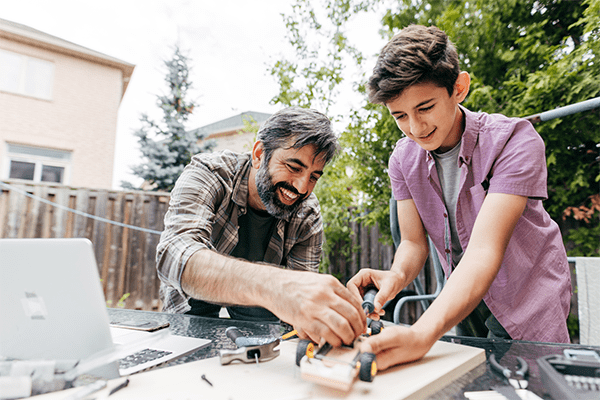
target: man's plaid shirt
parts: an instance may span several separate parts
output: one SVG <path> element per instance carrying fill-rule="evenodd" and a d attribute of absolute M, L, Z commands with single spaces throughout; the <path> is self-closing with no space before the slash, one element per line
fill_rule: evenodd
<path fill-rule="evenodd" d="M 171 195 L 169 207 L 164 220 L 165 226 L 157 248 L 157 269 L 161 284 L 160 293 L 164 312 L 183 313 L 190 309 L 188 302 L 189 297 L 181 288 L 181 278 L 185 265 L 192 254 L 199 250 L 208 248 L 222 254 L 230 254 L 238 243 L 238 217 L 247 212 L 248 180 L 251 164 L 251 153 L 241 154 L 225 151 L 221 153 L 203 153 L 194 156 L 177 181 Z M 264 262 L 282 266 L 287 269 L 317 271 L 322 251 L 323 227 L 318 200 L 312 193 L 302 204 L 296 214 L 287 220 L 278 220 L 264 257 Z"/>

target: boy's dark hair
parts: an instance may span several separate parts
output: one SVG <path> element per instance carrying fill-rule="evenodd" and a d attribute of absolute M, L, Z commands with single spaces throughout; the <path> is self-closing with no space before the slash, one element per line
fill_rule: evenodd
<path fill-rule="evenodd" d="M 400 96 L 407 87 L 419 83 L 432 83 L 440 87 L 446 88 L 451 96 L 460 71 L 457 52 L 445 33 L 438 28 L 433 26 L 428 27 L 417 25 L 410 25 L 399 32 L 384 46 L 378 58 L 367 86 L 369 101 L 376 104 L 385 104 Z"/>
<path fill-rule="evenodd" d="M 316 110 L 297 107 L 289 107 L 276 112 L 267 119 L 257 133 L 257 140 L 261 141 L 263 145 L 265 160 L 268 163 L 274 151 L 280 148 L 292 148 L 299 149 L 307 145 L 312 144 L 316 146 L 315 156 L 322 156 L 326 164 L 333 159 L 339 150 L 339 146 L 337 138 L 333 132 L 329 118 Z"/>

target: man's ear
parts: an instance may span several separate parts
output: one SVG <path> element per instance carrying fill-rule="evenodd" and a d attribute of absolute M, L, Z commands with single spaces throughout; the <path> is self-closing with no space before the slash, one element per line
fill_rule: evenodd
<path fill-rule="evenodd" d="M 264 149 L 263 144 L 261 141 L 256 141 L 253 146 L 252 153 L 252 164 L 253 168 L 257 169 L 260 167 L 262 160 L 263 153 Z"/>
<path fill-rule="evenodd" d="M 454 94 L 455 98 L 458 103 L 462 102 L 466 97 L 469 92 L 470 86 L 470 76 L 466 71 L 460 72 L 455 84 L 455 89 Z"/>

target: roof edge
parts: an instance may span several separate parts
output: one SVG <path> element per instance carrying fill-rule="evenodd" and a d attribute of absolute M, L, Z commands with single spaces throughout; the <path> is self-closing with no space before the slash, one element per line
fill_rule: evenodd
<path fill-rule="evenodd" d="M 135 65 L 116 58 L 85 47 L 21 24 L 6 20 L 0 18 L 0 37 L 32 46 L 79 58 L 121 70 L 123 74 L 123 89 L 122 96 L 124 95 L 134 70 Z"/>

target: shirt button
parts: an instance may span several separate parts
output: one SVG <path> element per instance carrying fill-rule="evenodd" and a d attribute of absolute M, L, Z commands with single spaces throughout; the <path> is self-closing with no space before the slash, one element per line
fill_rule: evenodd
<path fill-rule="evenodd" d="M 445 253 L 449 254 L 451 251 L 451 250 L 446 248 L 445 251 Z"/>
<path fill-rule="evenodd" d="M 445 218 L 449 217 L 448 216 L 447 213 L 444 213 L 443 216 Z"/>

